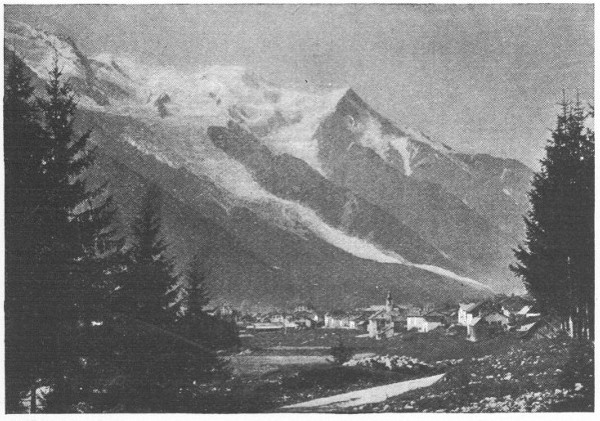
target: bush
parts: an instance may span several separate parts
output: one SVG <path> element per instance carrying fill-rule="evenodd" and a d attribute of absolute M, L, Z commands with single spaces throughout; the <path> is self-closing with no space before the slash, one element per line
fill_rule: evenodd
<path fill-rule="evenodd" d="M 331 348 L 331 354 L 336 364 L 343 364 L 353 358 L 354 353 L 354 349 L 347 346 L 340 340 L 337 345 Z"/>

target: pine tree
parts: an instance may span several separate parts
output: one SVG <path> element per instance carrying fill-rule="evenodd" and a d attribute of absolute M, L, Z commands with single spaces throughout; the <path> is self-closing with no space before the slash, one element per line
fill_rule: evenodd
<path fill-rule="evenodd" d="M 132 246 L 128 253 L 129 261 L 126 277 L 120 295 L 125 298 L 123 310 L 132 316 L 149 322 L 162 324 L 173 320 L 177 307 L 173 305 L 178 293 L 178 283 L 176 278 L 173 274 L 174 268 L 173 261 L 166 255 L 167 245 L 161 235 L 161 219 L 160 215 L 161 203 L 161 193 L 159 187 L 153 184 L 149 188 L 142 201 L 140 212 L 135 218 L 132 225 Z"/>
<path fill-rule="evenodd" d="M 213 350 L 239 347 L 240 343 L 237 326 L 234 321 L 208 315 L 203 309 L 210 301 L 207 283 L 207 279 L 210 272 L 207 268 L 207 259 L 196 254 L 188 265 L 186 273 L 186 303 L 183 317 L 179 318 L 175 327 L 176 330 L 187 337 L 197 341 L 206 347 Z M 216 358 L 206 358 L 203 362 L 202 366 L 207 369 L 223 369 L 222 365 Z"/>
<path fill-rule="evenodd" d="M 199 317 L 205 313 L 203 309 L 210 301 L 207 285 L 206 284 L 207 272 L 204 261 L 197 255 L 195 255 L 190 262 L 187 273 L 187 296 L 186 315 L 193 318 Z"/>
<path fill-rule="evenodd" d="M 121 381 L 109 387 L 111 400 L 120 410 L 152 412 L 161 411 L 174 411 L 180 408 L 182 389 L 193 389 L 193 382 L 207 377 L 218 365 L 219 361 L 210 349 L 201 345 L 196 348 L 181 329 L 181 325 L 177 318 L 179 286 L 184 281 L 173 274 L 174 263 L 167 255 L 167 244 L 161 234 L 161 190 L 154 184 L 149 187 L 143 199 L 139 213 L 132 223 L 132 244 L 128 254 L 127 270 L 123 275 L 121 287 L 117 292 L 116 305 L 122 315 L 114 324 L 119 340 L 113 359 Z M 202 280 L 199 267 L 189 273 L 197 284 Z M 192 294 L 200 303 L 201 299 L 198 294 Z"/>
<path fill-rule="evenodd" d="M 563 100 L 562 113 L 558 116 L 557 125 L 546 148 L 546 156 L 542 161 L 542 170 L 534 176 L 530 195 L 531 209 L 526 220 L 527 235 L 525 246 L 520 246 L 514 251 L 518 262 L 510 268 L 522 278 L 527 289 L 538 301 L 543 311 L 559 318 L 578 337 L 593 337 L 594 238 L 594 132 L 585 128 L 586 115 L 578 100 L 573 107 Z"/>
<path fill-rule="evenodd" d="M 39 377 L 43 363 L 42 356 L 41 339 L 37 334 L 36 305 L 38 298 L 32 280 L 33 268 L 30 260 L 38 253 L 37 232 L 41 228 L 39 211 L 42 206 L 39 193 L 43 188 L 41 166 L 43 151 L 42 132 L 33 98 L 33 89 L 30 85 L 30 79 L 26 74 L 26 65 L 13 53 L 5 54 L 5 59 L 9 66 L 5 76 L 4 115 L 5 202 L 5 243 L 6 247 L 5 278 L 6 398 L 7 412 L 18 412 L 19 392 L 31 386 Z"/>
<path fill-rule="evenodd" d="M 90 131 L 76 138 L 73 130 L 76 108 L 75 96 L 69 84 L 61 82 L 62 74 L 56 62 L 46 86 L 46 97 L 38 101 L 43 115 L 45 149 L 47 153 L 42 159 L 42 170 L 46 184 L 44 192 L 44 224 L 47 229 L 39 240 L 45 249 L 39 264 L 40 278 L 51 284 L 54 292 L 44 299 L 45 318 L 48 331 L 55 332 L 55 361 L 57 365 L 57 377 L 62 380 L 55 385 L 54 400 L 57 404 L 52 410 L 60 412 L 77 399 L 68 383 L 71 379 L 65 379 L 65 370 L 74 375 L 73 367 L 78 367 L 79 350 L 89 348 L 85 331 L 90 328 L 91 319 L 98 315 L 105 293 L 106 270 L 110 270 L 112 255 L 118 252 L 118 240 L 114 240 L 114 231 L 110 226 L 114 214 L 110 198 L 106 195 L 104 185 L 89 191 L 84 176 L 84 171 L 94 163 L 94 151 L 89 147 Z M 72 344 L 74 336 L 78 338 L 79 349 Z"/>
<path fill-rule="evenodd" d="M 79 349 L 90 347 L 80 326 L 89 327 L 90 309 L 97 308 L 102 298 L 108 259 L 115 251 L 114 233 L 110 227 L 113 214 L 110 201 L 102 186 L 89 192 L 83 175 L 93 162 L 93 154 L 88 147 L 90 131 L 75 139 L 73 126 L 76 109 L 76 102 L 70 86 L 61 81 L 61 72 L 56 64 L 50 73 L 45 98 L 39 99 L 35 107 L 28 103 L 33 92 L 25 76 L 25 65 L 16 58 L 8 73 L 5 97 L 5 120 L 10 128 L 5 133 L 5 144 L 9 145 L 7 172 L 7 201 L 12 204 L 7 216 L 7 261 L 7 292 L 12 298 L 7 300 L 7 310 L 20 306 L 21 317 L 10 311 L 6 315 L 19 325 L 21 338 L 25 337 L 27 343 L 19 343 L 20 360 L 27 362 L 31 371 L 22 370 L 34 392 L 38 378 L 54 387 L 55 411 L 67 411 L 70 404 L 78 399 L 71 393 L 70 377 L 78 363 Z M 81 347 L 74 347 L 73 337 L 78 337 Z"/>

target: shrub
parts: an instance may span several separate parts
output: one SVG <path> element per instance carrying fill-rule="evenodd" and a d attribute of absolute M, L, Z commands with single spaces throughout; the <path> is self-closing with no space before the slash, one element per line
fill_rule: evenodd
<path fill-rule="evenodd" d="M 336 364 L 343 364 L 353 358 L 354 350 L 346 345 L 340 340 L 337 345 L 331 348 L 331 354 Z"/>

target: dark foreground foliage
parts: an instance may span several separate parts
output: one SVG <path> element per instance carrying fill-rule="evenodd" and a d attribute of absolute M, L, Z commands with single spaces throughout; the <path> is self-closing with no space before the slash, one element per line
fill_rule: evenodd
<path fill-rule="evenodd" d="M 6 411 L 10 413 L 29 412 L 67 413 L 72 412 L 171 412 L 189 408 L 187 391 L 200 381 L 213 381 L 229 374 L 225 362 L 216 356 L 216 350 L 237 345 L 237 331 L 231 323 L 208 317 L 199 309 L 183 317 L 180 304 L 184 282 L 173 270 L 174 262 L 168 253 L 168 245 L 161 235 L 160 188 L 151 186 L 132 225 L 128 249 L 124 239 L 117 236 L 113 225 L 116 212 L 104 186 L 90 190 L 86 183 L 86 171 L 94 162 L 93 148 L 88 146 L 91 130 L 78 137 L 73 130 L 77 106 L 75 95 L 56 64 L 50 72 L 45 94 L 35 100 L 25 64 L 17 56 L 8 54 L 5 76 L 4 117 L 4 136 L 6 172 L 6 304 Z M 196 288 L 197 308 L 207 298 L 201 288 Z"/>
<path fill-rule="evenodd" d="M 528 290 L 537 300 L 542 312 L 559 318 L 565 327 L 571 330 L 572 336 L 594 340 L 594 172 L 595 135 L 593 131 L 586 127 L 586 120 L 593 112 L 587 113 L 577 97 L 576 103 L 572 105 L 563 100 L 561 113 L 558 117 L 556 126 L 546 148 L 546 156 L 542 161 L 542 170 L 535 174 L 529 196 L 532 207 L 526 218 L 526 242 L 515 251 L 516 263 L 510 267 L 523 281 Z"/>

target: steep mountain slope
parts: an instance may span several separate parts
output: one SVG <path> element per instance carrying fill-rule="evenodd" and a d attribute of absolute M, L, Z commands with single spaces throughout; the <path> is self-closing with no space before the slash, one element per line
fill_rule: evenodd
<path fill-rule="evenodd" d="M 498 191 L 501 198 L 507 197 L 502 190 L 510 188 L 518 198 L 524 195 L 525 182 L 530 173 L 524 166 L 516 167 L 513 161 L 492 160 L 493 167 L 480 158 L 456 153 L 446 146 L 434 143 L 422 135 L 406 128 L 400 129 L 374 111 L 351 90 L 339 101 L 335 111 L 324 120 L 314 137 L 319 146 L 321 164 L 334 182 L 349 189 L 383 208 L 414 229 L 443 252 L 449 258 L 464 262 L 472 271 L 500 286 L 505 277 L 509 279 L 508 264 L 512 258 L 511 248 L 518 240 L 520 215 L 525 209 L 496 199 Z M 506 179 L 506 188 L 501 182 L 491 183 L 498 168 L 505 168 L 505 176 L 510 173 L 512 179 Z"/>
<path fill-rule="evenodd" d="M 212 270 L 208 281 L 214 296 L 245 308 L 285 307 L 307 299 L 324 308 L 349 307 L 368 304 L 378 300 L 385 291 L 390 290 L 397 296 L 410 301 L 438 301 L 485 294 L 486 290 L 473 288 L 468 284 L 414 266 L 399 264 L 393 254 L 387 255 L 367 243 L 338 231 L 339 238 L 328 238 L 337 231 L 323 222 L 320 227 L 311 226 L 319 220 L 304 220 L 301 214 L 297 220 L 284 212 L 286 220 L 266 202 L 255 206 L 234 205 L 235 198 L 207 178 L 193 173 L 183 167 L 175 167 L 141 151 L 122 139 L 120 133 L 140 132 L 147 136 L 156 136 L 156 127 L 151 131 L 135 120 L 86 111 L 82 111 L 78 124 L 82 127 L 93 127 L 101 153 L 90 177 L 95 182 L 109 179 L 119 207 L 122 232 L 127 232 L 127 225 L 136 211 L 145 186 L 150 182 L 157 182 L 165 193 L 163 212 L 165 230 L 173 252 L 181 264 L 195 252 L 208 256 Z M 261 217 L 266 210 L 277 221 Z"/>
<path fill-rule="evenodd" d="M 36 87 L 41 87 L 55 58 L 79 97 L 78 127 L 91 128 L 100 156 L 93 179 L 108 180 L 121 210 L 123 233 L 147 182 L 156 182 L 165 192 L 165 230 L 181 263 L 199 250 L 209 250 L 213 268 L 211 276 L 215 297 L 250 306 L 278 306 L 309 299 L 320 305 L 342 307 L 378 301 L 387 288 L 402 300 L 433 301 L 490 293 L 484 282 L 500 290 L 511 290 L 517 282 L 506 280 L 506 263 L 517 232 L 514 214 L 522 211 L 523 185 L 529 171 L 515 161 L 456 153 L 410 129 L 397 127 L 368 107 L 353 91 L 346 88 L 324 92 L 307 92 L 280 88 L 241 67 L 211 66 L 187 75 L 174 69 L 151 67 L 106 54 L 89 59 L 69 40 L 14 22 L 6 22 L 5 47 L 16 52 L 30 67 Z M 516 199 L 513 207 L 503 205 L 501 200 Z"/>
<path fill-rule="evenodd" d="M 243 163 L 253 176 L 253 178 L 270 192 L 280 197 L 298 202 L 315 210 L 327 224 L 340 229 L 354 237 L 366 238 L 388 250 L 395 252 L 409 261 L 435 264 L 452 268 L 453 263 L 444 257 L 433 247 L 424 241 L 414 232 L 395 218 L 349 190 L 338 186 L 320 174 L 303 161 L 287 154 L 275 155 L 256 138 L 238 125 L 230 124 L 229 128 L 211 127 L 207 131 L 212 141 L 231 156 Z"/>

